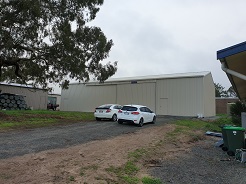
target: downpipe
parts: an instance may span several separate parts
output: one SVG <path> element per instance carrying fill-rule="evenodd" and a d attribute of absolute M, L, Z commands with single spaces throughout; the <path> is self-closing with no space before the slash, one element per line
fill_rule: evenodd
<path fill-rule="evenodd" d="M 240 73 L 234 71 L 227 68 L 226 67 L 224 62 L 221 63 L 221 68 L 224 72 L 232 75 L 244 80 L 246 80 L 246 76 Z"/>

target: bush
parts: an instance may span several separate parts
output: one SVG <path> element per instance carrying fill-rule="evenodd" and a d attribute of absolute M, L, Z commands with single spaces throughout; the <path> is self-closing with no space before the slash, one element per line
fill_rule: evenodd
<path fill-rule="evenodd" d="M 241 114 L 242 112 L 246 112 L 246 105 L 238 101 L 239 102 L 235 102 L 237 103 L 231 105 L 230 110 L 230 115 L 232 116 L 232 120 L 233 124 L 240 126 L 241 126 Z"/>

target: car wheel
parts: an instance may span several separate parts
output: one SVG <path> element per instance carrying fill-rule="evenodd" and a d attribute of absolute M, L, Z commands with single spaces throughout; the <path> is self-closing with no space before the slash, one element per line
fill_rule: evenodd
<path fill-rule="evenodd" d="M 143 123 L 144 121 L 142 117 L 139 122 L 139 127 L 142 127 L 143 125 Z"/>
<path fill-rule="evenodd" d="M 121 124 L 124 122 L 119 120 L 118 119 L 118 123 Z"/>
<path fill-rule="evenodd" d="M 99 121 L 101 120 L 101 118 L 97 118 L 96 116 L 96 120 Z"/>
<path fill-rule="evenodd" d="M 115 113 L 112 117 L 112 121 L 116 122 L 117 120 L 117 115 Z"/>
<path fill-rule="evenodd" d="M 152 122 L 152 124 L 155 124 L 156 122 L 156 116 L 154 116 Z"/>

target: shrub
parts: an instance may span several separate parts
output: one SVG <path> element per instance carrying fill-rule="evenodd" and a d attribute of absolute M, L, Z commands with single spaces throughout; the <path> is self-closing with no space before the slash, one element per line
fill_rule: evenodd
<path fill-rule="evenodd" d="M 231 105 L 230 110 L 230 115 L 232 116 L 232 120 L 233 124 L 240 126 L 241 126 L 241 112 L 246 112 L 246 105 L 238 101 L 239 102 L 235 102 L 237 103 Z"/>

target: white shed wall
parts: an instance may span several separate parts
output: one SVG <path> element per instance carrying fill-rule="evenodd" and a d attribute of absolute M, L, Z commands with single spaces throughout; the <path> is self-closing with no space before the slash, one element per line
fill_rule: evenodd
<path fill-rule="evenodd" d="M 61 93 L 62 98 L 61 103 L 61 110 L 64 111 L 78 111 L 89 112 L 93 112 L 97 106 L 104 104 L 111 103 L 116 103 L 116 85 L 107 85 L 93 86 L 81 84 L 70 84 L 68 90 L 62 90 L 62 95 Z"/>
<path fill-rule="evenodd" d="M 195 116 L 199 113 L 203 113 L 203 83 L 202 85 L 203 78 L 201 77 L 199 78 L 188 78 L 168 79 L 158 80 L 157 83 L 157 96 L 156 101 L 157 109 L 156 113 L 159 115 L 164 115 L 187 116 Z"/>
<path fill-rule="evenodd" d="M 125 84 L 117 84 L 117 103 L 120 104 L 144 104 L 148 105 L 151 109 L 155 111 L 155 89 L 156 83 L 154 82 L 145 82 L 145 83 Z"/>
<path fill-rule="evenodd" d="M 139 104 L 146 105 L 156 112 L 157 115 L 189 116 L 196 116 L 200 114 L 206 117 L 215 115 L 215 92 L 211 72 L 206 75 L 201 75 L 193 77 L 184 77 L 162 78 L 139 80 L 135 80 L 132 85 L 132 80 L 118 81 L 101 84 L 92 83 L 84 84 L 70 84 L 69 89 L 67 90 L 62 90 L 61 110 L 66 111 L 76 111 L 93 112 L 96 106 L 108 103 L 117 103 L 122 105 L 129 104 Z"/>
<path fill-rule="evenodd" d="M 2 90 L 2 93 L 8 93 L 17 94 L 25 96 L 24 98 L 28 107 L 33 107 L 33 109 L 47 109 L 48 93 L 46 90 L 39 89 L 35 89 L 23 87 L 8 85 L 0 85 L 0 89 Z"/>
<path fill-rule="evenodd" d="M 216 114 L 216 108 L 215 91 L 214 83 L 212 77 L 212 76 L 213 75 L 209 74 L 204 77 L 204 86 L 203 84 L 204 91 L 203 89 L 204 93 L 203 95 L 204 101 L 204 115 L 205 117 L 210 116 L 215 116 Z"/>

